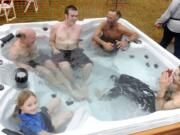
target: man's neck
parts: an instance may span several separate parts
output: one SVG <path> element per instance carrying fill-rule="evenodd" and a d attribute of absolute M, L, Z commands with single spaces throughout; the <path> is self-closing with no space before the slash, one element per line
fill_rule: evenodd
<path fill-rule="evenodd" d="M 117 26 L 118 23 L 116 22 L 112 24 L 108 24 L 110 29 L 111 29 Z"/>
<path fill-rule="evenodd" d="M 65 21 L 65 24 L 67 27 L 71 27 L 75 24 L 66 20 Z"/>

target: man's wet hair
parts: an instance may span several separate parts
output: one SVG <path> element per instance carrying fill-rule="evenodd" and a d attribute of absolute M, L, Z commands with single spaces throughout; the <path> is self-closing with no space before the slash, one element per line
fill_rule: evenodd
<path fill-rule="evenodd" d="M 17 33 L 16 36 L 16 38 L 25 38 L 27 36 L 23 33 Z"/>
<path fill-rule="evenodd" d="M 115 13 L 119 16 L 117 17 L 120 18 L 122 17 L 121 11 L 120 13 L 120 10 L 116 10 L 112 9 L 109 11 L 115 12 L 117 12 Z"/>
<path fill-rule="evenodd" d="M 66 7 L 65 6 L 64 14 L 69 14 L 69 10 L 77 11 L 78 10 L 77 7 L 74 6 L 74 5 L 70 5 Z"/>

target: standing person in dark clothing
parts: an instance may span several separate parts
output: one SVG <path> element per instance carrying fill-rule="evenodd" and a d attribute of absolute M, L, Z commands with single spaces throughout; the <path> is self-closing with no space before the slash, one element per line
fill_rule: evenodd
<path fill-rule="evenodd" d="M 168 8 L 160 18 L 155 22 L 155 26 L 158 28 L 164 26 L 164 32 L 163 37 L 160 43 L 161 46 L 165 48 L 167 48 L 168 44 L 170 43 L 173 38 L 175 38 L 174 47 L 174 55 L 178 58 L 180 59 L 180 0 L 172 0 L 172 1 Z"/>

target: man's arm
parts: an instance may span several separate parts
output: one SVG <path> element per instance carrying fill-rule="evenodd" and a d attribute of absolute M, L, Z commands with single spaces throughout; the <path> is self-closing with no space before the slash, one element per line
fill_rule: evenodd
<path fill-rule="evenodd" d="M 139 37 L 138 33 L 135 32 L 130 30 L 124 26 L 120 24 L 118 27 L 119 31 L 123 33 L 122 34 L 128 37 L 127 41 L 130 42 L 134 41 L 135 40 Z"/>
<path fill-rule="evenodd" d="M 166 11 L 162 14 L 160 18 L 155 22 L 155 26 L 158 27 L 159 27 L 164 23 L 171 17 L 173 16 L 173 14 L 178 6 L 179 0 L 173 0 Z"/>
<path fill-rule="evenodd" d="M 119 31 L 124 35 L 128 37 L 129 38 L 127 38 L 124 40 L 118 41 L 117 39 L 116 43 L 118 46 L 118 48 L 122 48 L 129 44 L 131 43 L 129 42 L 136 41 L 134 40 L 138 38 L 138 34 L 135 32 L 130 30 L 124 26 L 120 24 L 118 26 L 118 31 Z"/>
<path fill-rule="evenodd" d="M 57 25 L 55 25 L 51 27 L 50 36 L 50 40 L 49 38 L 50 45 L 52 49 L 54 54 L 60 53 L 60 52 L 56 47 L 56 35 Z"/>
<path fill-rule="evenodd" d="M 156 106 L 157 110 L 161 110 L 164 109 L 165 106 L 167 102 L 171 102 L 170 101 L 166 101 L 165 98 L 165 94 L 167 90 L 171 83 L 171 78 L 169 77 L 169 73 L 166 71 L 162 72 L 162 73 L 160 77 L 160 88 L 157 94 L 156 99 Z"/>
<path fill-rule="evenodd" d="M 96 42 L 95 43 L 98 45 L 100 45 L 104 46 L 104 45 L 106 42 L 100 39 L 100 35 L 101 35 L 103 31 L 102 30 L 104 26 L 105 22 L 102 22 L 96 29 L 93 35 L 92 40 Z"/>
<path fill-rule="evenodd" d="M 84 40 L 82 39 L 81 39 L 83 32 L 83 27 L 79 25 L 78 24 L 79 29 L 77 42 L 78 48 L 82 48 L 83 50 L 84 46 L 84 45 L 82 41 Z"/>
<path fill-rule="evenodd" d="M 179 96 L 178 98 L 165 102 L 162 109 L 166 110 L 169 109 L 175 109 L 180 107 L 180 97 Z"/>
<path fill-rule="evenodd" d="M 18 59 L 19 55 L 18 57 L 18 50 L 17 52 L 16 47 L 15 43 L 16 45 L 16 41 L 11 47 L 8 53 L 9 53 L 8 58 L 16 64 L 18 68 L 19 67 L 24 68 L 28 70 L 32 70 L 32 66 L 31 68 L 29 65 L 19 62 Z"/>
<path fill-rule="evenodd" d="M 93 33 L 92 41 L 94 41 L 96 45 L 100 45 L 103 46 L 104 49 L 108 51 L 111 51 L 113 48 L 113 44 L 109 42 L 106 42 L 100 39 L 100 35 L 101 35 L 103 31 L 102 31 L 105 24 L 105 22 L 102 22 L 96 29 L 94 35 Z"/>
<path fill-rule="evenodd" d="M 168 88 L 165 88 L 161 87 L 156 97 L 156 109 L 158 110 L 162 110 L 164 107 L 165 101 L 166 103 L 165 98 L 165 93 L 167 89 Z"/>

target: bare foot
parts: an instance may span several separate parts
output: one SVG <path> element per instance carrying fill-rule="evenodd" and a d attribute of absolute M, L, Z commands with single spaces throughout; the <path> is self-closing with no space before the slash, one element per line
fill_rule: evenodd
<path fill-rule="evenodd" d="M 85 98 L 81 93 L 77 92 L 71 92 L 72 97 L 76 100 L 78 101 L 85 100 Z"/>
<path fill-rule="evenodd" d="M 67 112 L 65 112 L 64 115 L 66 117 L 64 117 L 67 121 L 67 119 L 71 119 L 73 115 L 73 112 L 71 111 Z"/>
<path fill-rule="evenodd" d="M 89 95 L 89 90 L 87 86 L 85 85 L 81 85 L 81 88 L 79 88 L 78 92 L 82 94 L 86 100 L 89 100 L 87 101 L 91 102 Z"/>
<path fill-rule="evenodd" d="M 106 94 L 105 90 L 99 90 L 97 89 L 95 93 L 98 99 L 100 99 Z"/>
<path fill-rule="evenodd" d="M 48 109 L 48 113 L 50 114 L 56 109 L 60 106 L 60 99 L 57 97 L 53 98 L 51 100 L 46 106 Z"/>

